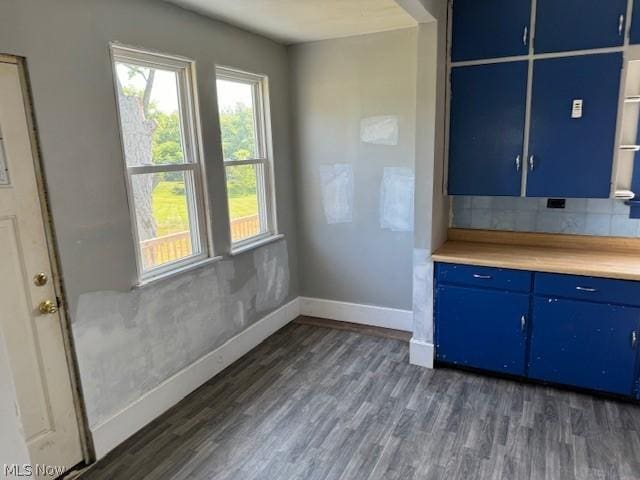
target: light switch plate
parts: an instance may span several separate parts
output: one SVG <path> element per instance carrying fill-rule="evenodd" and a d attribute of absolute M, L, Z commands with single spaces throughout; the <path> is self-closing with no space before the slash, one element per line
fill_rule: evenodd
<path fill-rule="evenodd" d="M 583 100 L 581 99 L 574 99 L 573 101 L 571 118 L 575 119 L 579 119 L 582 118 L 583 114 Z"/>

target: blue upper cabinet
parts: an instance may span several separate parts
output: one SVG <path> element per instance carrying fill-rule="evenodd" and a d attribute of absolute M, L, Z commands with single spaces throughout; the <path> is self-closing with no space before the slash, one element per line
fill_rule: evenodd
<path fill-rule="evenodd" d="M 614 150 L 619 88 L 622 65 L 622 53 L 613 53 L 538 60 L 534 62 L 533 89 L 528 167 L 527 196 L 538 197 L 585 198 L 609 198 Z"/>
<path fill-rule="evenodd" d="M 460 61 L 485 59 L 529 54 L 529 28 L 531 12 L 531 0 L 454 0 L 453 5 L 453 30 L 452 61 Z"/>
<path fill-rule="evenodd" d="M 451 109 L 448 194 L 455 195 L 519 196 L 521 191 L 521 176 L 527 85 L 528 63 L 524 61 L 454 68 L 451 75 Z"/>
<path fill-rule="evenodd" d="M 535 53 L 544 53 L 593 49 L 620 46 L 624 44 L 625 20 L 627 5 L 627 0 L 537 0 L 535 43 Z"/>
<path fill-rule="evenodd" d="M 640 44 L 640 0 L 633 0 L 633 17 L 630 30 L 630 44 Z"/>

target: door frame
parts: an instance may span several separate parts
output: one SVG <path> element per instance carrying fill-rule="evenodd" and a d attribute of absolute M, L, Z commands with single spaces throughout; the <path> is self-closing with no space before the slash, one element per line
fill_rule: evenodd
<path fill-rule="evenodd" d="M 75 411 L 80 434 L 80 440 L 84 462 L 87 466 L 95 461 L 95 454 L 89 428 L 81 385 L 76 353 L 71 328 L 66 292 L 59 261 L 59 254 L 50 207 L 43 166 L 39 139 L 38 135 L 26 58 L 0 52 L 0 63 L 17 65 L 26 114 L 39 201 L 41 207 L 44 227 L 53 280 L 53 284 L 59 307 L 59 312 L 63 341 L 69 372 Z"/>

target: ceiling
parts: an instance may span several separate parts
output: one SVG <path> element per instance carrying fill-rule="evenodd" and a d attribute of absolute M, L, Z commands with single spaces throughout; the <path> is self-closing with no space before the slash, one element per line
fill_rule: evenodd
<path fill-rule="evenodd" d="M 416 21 L 394 0 L 166 0 L 183 7 L 214 18 L 222 20 L 268 37 L 285 44 L 299 43 L 385 31 L 416 26 Z"/>

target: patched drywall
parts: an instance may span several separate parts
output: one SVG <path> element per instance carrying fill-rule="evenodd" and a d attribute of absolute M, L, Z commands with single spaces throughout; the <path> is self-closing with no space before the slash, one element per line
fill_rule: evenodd
<path fill-rule="evenodd" d="M 399 138 L 399 120 L 397 116 L 393 115 L 379 116 L 366 118 L 361 120 L 361 141 L 367 143 L 394 146 L 398 144 Z"/>
<path fill-rule="evenodd" d="M 380 224 L 381 228 L 399 232 L 412 232 L 414 223 L 414 201 L 415 179 L 413 169 L 404 167 L 385 167 L 381 184 L 380 193 Z"/>
<path fill-rule="evenodd" d="M 434 283 L 433 278 L 434 270 L 434 266 L 433 262 L 429 260 L 431 254 L 428 250 L 415 248 L 413 258 L 414 258 L 413 269 L 413 292 L 414 338 L 432 344 L 434 327 L 433 322 L 433 293 Z"/>
<path fill-rule="evenodd" d="M 295 130 L 296 147 L 300 246 L 299 255 L 302 295 L 309 297 L 410 310 L 412 301 L 413 206 L 406 201 L 411 194 L 404 181 L 389 172 L 408 172 L 414 169 L 415 147 L 417 28 L 291 46 L 292 86 L 294 90 L 293 126 Z M 349 192 L 349 174 L 344 171 L 337 174 L 335 164 L 352 168 L 353 194 L 352 211 L 349 215 L 348 195 L 338 192 Z"/>
<path fill-rule="evenodd" d="M 289 267 L 286 241 L 279 241 L 234 260 L 224 260 L 196 271 L 191 275 L 177 277 L 125 293 L 109 291 L 87 293 L 80 296 L 73 329 L 90 427 L 98 425 L 171 376 L 219 346 L 283 303 L 289 293 Z"/>
<path fill-rule="evenodd" d="M 322 193 L 322 202 L 325 216 L 327 224 L 349 223 L 353 221 L 353 202 L 354 190 L 353 167 L 349 164 L 335 164 L 333 165 L 321 165 L 319 171 Z"/>

